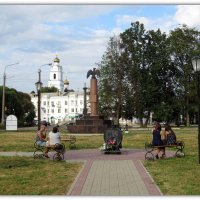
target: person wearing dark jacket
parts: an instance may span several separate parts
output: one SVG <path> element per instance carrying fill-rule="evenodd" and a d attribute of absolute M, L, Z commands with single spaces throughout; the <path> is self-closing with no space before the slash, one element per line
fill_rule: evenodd
<path fill-rule="evenodd" d="M 163 145 L 163 141 L 161 139 L 161 133 L 160 135 L 161 131 L 161 127 L 160 123 L 156 123 L 155 128 L 154 128 L 152 133 L 153 135 L 152 145 L 155 146 L 161 146 Z M 165 147 L 158 147 L 157 150 L 156 159 L 159 159 L 159 153 L 162 152 L 162 157 L 166 156 L 165 155 Z"/>

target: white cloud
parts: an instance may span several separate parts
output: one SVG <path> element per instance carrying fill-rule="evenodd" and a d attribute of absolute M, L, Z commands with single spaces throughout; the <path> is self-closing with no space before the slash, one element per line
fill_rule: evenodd
<path fill-rule="evenodd" d="M 118 15 L 117 18 L 116 22 L 118 26 L 128 25 L 130 26 L 132 22 L 139 21 L 139 22 L 144 24 L 146 26 L 150 25 L 148 24 L 151 23 L 149 19 L 145 17 L 140 16 L 124 15 Z"/>
<path fill-rule="evenodd" d="M 128 15 L 118 15 L 116 20 L 117 28 L 115 28 L 119 33 L 124 31 L 123 27 L 127 28 L 131 27 L 131 23 L 134 22 L 138 21 L 141 23 L 143 23 L 146 30 L 157 30 L 158 28 L 162 30 L 164 32 L 168 33 L 169 31 L 169 30 L 173 29 L 176 23 L 173 18 L 173 16 L 168 15 L 162 16 L 158 18 L 148 18 L 141 15 L 141 13 L 140 12 L 140 16 L 132 15 L 134 16 Z"/>
<path fill-rule="evenodd" d="M 177 23 L 182 24 L 186 24 L 186 25 L 194 27 L 199 26 L 200 22 L 200 5 L 179 5 L 178 7 L 177 5 L 177 10 L 175 16 L 174 14 L 174 19 Z"/>
<path fill-rule="evenodd" d="M 106 49 L 107 43 L 110 37 L 122 33 L 125 29 L 130 27 L 131 22 L 139 21 L 144 24 L 147 30 L 161 28 L 161 30 L 167 32 L 173 28 L 178 23 L 186 22 L 187 20 L 184 15 L 188 17 L 194 24 L 198 24 L 200 18 L 199 14 L 194 14 L 191 9 L 197 13 L 199 13 L 198 8 L 187 6 L 177 6 L 177 13 L 173 16 L 161 16 L 155 19 L 144 17 L 141 12 L 138 16 L 136 14 L 132 16 L 127 14 L 123 15 L 116 14 L 108 15 L 117 21 L 115 25 L 94 24 L 90 25 L 90 17 L 94 18 L 99 15 L 108 13 L 120 5 L 113 6 L 93 5 L 86 6 L 76 5 L 52 5 L 54 6 L 44 5 L 31 6 L 14 5 L 8 6 L 4 5 L 0 5 L 0 26 L 1 30 L 0 35 L 1 39 L 0 52 L 0 66 L 4 66 L 11 63 L 20 62 L 20 65 L 8 69 L 8 75 L 16 76 L 7 80 L 7 85 L 18 90 L 29 92 L 35 89 L 34 83 L 37 81 L 38 77 L 37 71 L 40 65 L 47 63 L 52 62 L 57 51 L 65 73 L 64 78 L 67 76 L 70 82 L 70 87 L 75 89 L 82 88 L 83 83 L 90 81 L 85 79 L 87 71 L 95 67 L 95 63 L 100 61 L 102 56 Z M 42 67 L 42 82 L 46 85 L 49 78 L 50 67 Z M 89 19 L 86 23 L 83 19 Z M 1 82 L 3 77 L 0 77 Z"/>

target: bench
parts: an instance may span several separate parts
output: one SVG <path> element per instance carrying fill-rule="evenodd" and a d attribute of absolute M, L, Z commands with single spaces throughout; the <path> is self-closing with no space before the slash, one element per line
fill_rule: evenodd
<path fill-rule="evenodd" d="M 185 155 L 184 151 L 183 153 L 184 146 L 185 146 L 183 141 L 179 141 L 174 144 L 169 145 L 169 144 L 158 146 L 154 146 L 150 143 L 146 142 L 145 144 L 145 148 L 146 152 L 145 157 L 146 160 L 154 160 L 155 158 L 154 154 L 152 152 L 157 149 L 159 148 L 166 147 L 170 148 L 174 148 L 176 149 L 175 153 L 175 157 L 184 157 Z"/>
<path fill-rule="evenodd" d="M 65 148 L 64 144 L 54 144 L 56 145 L 48 146 L 47 146 L 50 151 L 53 150 L 51 151 L 55 151 L 54 155 L 53 156 L 53 160 L 57 161 L 64 160 L 64 156 Z M 46 147 L 37 145 L 37 142 L 35 142 L 34 145 L 35 150 L 33 154 L 34 159 L 39 158 L 45 158 L 44 152 Z"/>
<path fill-rule="evenodd" d="M 65 142 L 69 142 L 69 148 L 71 149 L 72 148 L 76 148 L 76 143 L 75 145 L 76 141 L 76 137 L 74 135 L 70 135 L 70 137 L 69 138 L 65 137 L 67 138 L 61 138 L 61 141 Z"/>

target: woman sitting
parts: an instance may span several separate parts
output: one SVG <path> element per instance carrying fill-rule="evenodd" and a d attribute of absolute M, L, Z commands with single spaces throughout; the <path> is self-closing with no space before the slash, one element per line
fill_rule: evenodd
<path fill-rule="evenodd" d="M 161 133 L 161 127 L 160 123 L 156 123 L 155 127 L 152 134 L 153 134 L 153 138 L 152 143 L 153 146 L 161 146 L 163 145 L 163 141 L 161 140 L 161 136 L 160 131 Z M 165 155 L 165 147 L 158 147 L 157 150 L 156 159 L 160 158 L 159 157 L 159 152 L 162 152 L 162 156 L 160 157 L 164 157 Z"/>
<path fill-rule="evenodd" d="M 53 129 L 49 134 L 47 143 L 45 151 L 45 157 L 49 157 L 48 154 L 48 150 L 49 152 L 50 148 L 56 144 L 60 144 L 61 143 L 60 138 L 61 140 L 59 131 L 57 127 L 53 127 Z"/>
<path fill-rule="evenodd" d="M 176 136 L 174 132 L 169 124 L 166 124 L 165 127 L 165 136 L 167 145 L 171 145 L 176 144 Z"/>

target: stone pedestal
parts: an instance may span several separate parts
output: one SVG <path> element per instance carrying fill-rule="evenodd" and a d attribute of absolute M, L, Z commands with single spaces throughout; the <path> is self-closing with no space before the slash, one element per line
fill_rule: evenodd
<path fill-rule="evenodd" d="M 98 116 L 86 116 L 82 119 L 78 120 L 75 121 L 77 122 L 73 125 L 68 125 L 67 128 L 70 133 L 101 133 L 105 132 L 105 130 L 111 126 L 111 121 L 109 120 L 105 120 Z"/>

